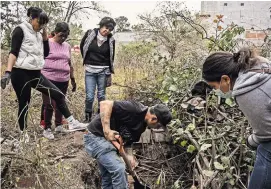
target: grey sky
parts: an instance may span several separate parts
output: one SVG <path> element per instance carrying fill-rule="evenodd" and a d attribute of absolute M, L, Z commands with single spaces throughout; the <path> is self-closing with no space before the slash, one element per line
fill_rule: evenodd
<path fill-rule="evenodd" d="M 125 0 L 127 1 L 100 1 L 100 4 L 107 10 L 111 13 L 111 17 L 115 18 L 119 16 L 126 16 L 132 25 L 138 23 L 137 15 L 146 12 L 150 12 L 154 10 L 156 5 L 157 1 L 129 1 Z M 99 22 L 100 18 L 104 16 L 105 15 L 99 15 L 99 17 L 94 15 L 89 19 L 84 20 L 83 29 L 86 30 L 90 28 L 96 27 Z M 197 0 L 192 1 L 185 1 L 186 4 L 189 9 L 197 11 L 200 11 L 201 1 L 199 0 Z"/>

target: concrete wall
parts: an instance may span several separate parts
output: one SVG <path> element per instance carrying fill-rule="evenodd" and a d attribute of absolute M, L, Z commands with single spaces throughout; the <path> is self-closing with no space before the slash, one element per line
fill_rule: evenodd
<path fill-rule="evenodd" d="M 242 26 L 246 29 L 245 33 L 236 38 L 243 39 L 252 43 L 257 46 L 261 46 L 264 42 L 266 35 L 270 35 L 271 23 L 271 1 L 201 1 L 201 18 L 207 23 L 213 26 L 213 20 L 216 19 L 216 15 L 223 15 L 223 19 L 221 19 L 225 22 L 220 24 L 223 28 L 232 23 Z M 211 27 L 208 31 L 210 35 L 215 35 L 215 28 Z M 265 30 L 265 32 L 262 31 Z"/>
<path fill-rule="evenodd" d="M 256 30 L 271 28 L 271 1 L 202 1 L 201 4 L 201 14 L 205 15 L 209 14 L 211 19 L 214 19 L 215 15 L 219 15 L 220 14 L 224 15 L 223 19 L 225 23 L 225 24 L 229 24 L 233 22 L 241 26 L 245 27 L 245 29 L 251 29 L 252 27 Z M 243 6 L 240 5 L 242 4 Z"/>

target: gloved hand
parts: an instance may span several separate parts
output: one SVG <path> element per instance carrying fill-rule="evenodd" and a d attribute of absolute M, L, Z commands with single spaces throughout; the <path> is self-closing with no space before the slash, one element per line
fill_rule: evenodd
<path fill-rule="evenodd" d="M 75 78 L 71 78 L 72 92 L 75 92 L 76 90 L 76 85 L 77 87 L 75 80 Z"/>
<path fill-rule="evenodd" d="M 1 79 L 1 85 L 2 89 L 5 89 L 6 87 L 6 85 L 8 85 L 10 80 L 11 74 L 11 72 L 10 71 L 6 71 L 4 75 Z"/>
<path fill-rule="evenodd" d="M 253 150 L 257 150 L 258 145 L 259 147 L 260 142 L 259 142 L 254 134 L 253 134 L 248 137 L 246 142 L 248 147 Z"/>

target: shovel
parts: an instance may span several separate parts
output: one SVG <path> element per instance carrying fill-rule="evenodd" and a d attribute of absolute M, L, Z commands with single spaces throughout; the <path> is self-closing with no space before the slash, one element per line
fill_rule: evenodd
<path fill-rule="evenodd" d="M 119 152 L 125 163 L 128 168 L 128 170 L 129 174 L 133 177 L 134 181 L 134 189 L 151 189 L 150 187 L 145 184 L 141 182 L 135 171 L 133 170 L 130 162 L 124 150 L 123 143 L 123 141 L 120 135 L 118 139 L 116 140 L 118 141 L 111 141 L 112 143 L 116 148 Z"/>

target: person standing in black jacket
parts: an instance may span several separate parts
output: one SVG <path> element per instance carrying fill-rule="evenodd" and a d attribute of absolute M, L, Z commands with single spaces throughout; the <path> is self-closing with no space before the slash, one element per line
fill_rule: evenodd
<path fill-rule="evenodd" d="M 1 80 L 1 85 L 2 89 L 5 89 L 11 78 L 12 85 L 16 93 L 19 104 L 18 118 L 19 125 L 22 132 L 27 128 L 27 122 L 26 124 L 28 110 L 31 97 L 31 87 L 39 91 L 55 100 L 58 109 L 62 113 L 69 123 L 69 131 L 78 130 L 84 130 L 87 125 L 80 122 L 73 117 L 68 108 L 65 101 L 65 97 L 61 91 L 53 84 L 41 74 L 41 70 L 43 67 L 45 62 L 44 57 L 49 56 L 49 46 L 47 34 L 45 27 L 49 20 L 49 18 L 43 10 L 37 7 L 30 7 L 27 12 L 28 20 L 26 20 L 15 28 L 12 33 L 11 50 L 8 59 L 8 63 L 6 71 Z M 29 141 L 29 138 L 26 132 L 23 138 L 25 142 Z"/>
<path fill-rule="evenodd" d="M 114 63 L 115 45 L 115 41 L 111 33 L 116 25 L 115 21 L 109 17 L 104 17 L 99 24 L 100 27 L 92 30 L 88 30 L 85 34 L 81 41 L 80 45 L 80 49 L 83 59 L 83 63 L 85 67 L 85 85 L 86 89 L 85 112 L 85 122 L 89 122 L 91 121 L 93 105 L 95 95 L 96 85 L 98 89 L 97 95 L 99 103 L 105 99 L 106 87 L 109 87 L 111 84 L 111 74 L 114 73 Z M 99 106 L 98 111 L 99 113 Z"/>

